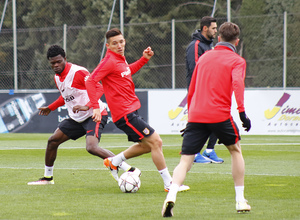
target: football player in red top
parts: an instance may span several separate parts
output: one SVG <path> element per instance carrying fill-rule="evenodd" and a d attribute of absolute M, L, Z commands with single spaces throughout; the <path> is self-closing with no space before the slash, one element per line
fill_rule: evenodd
<path fill-rule="evenodd" d="M 116 170 L 120 163 L 128 159 L 142 155 L 151 151 L 152 159 L 158 170 L 164 182 L 164 189 L 168 192 L 172 179 L 166 164 L 162 149 L 162 141 L 158 133 L 139 115 L 137 111 L 141 106 L 140 102 L 135 93 L 135 87 L 131 76 L 138 71 L 154 54 L 150 46 L 143 51 L 143 56 L 138 60 L 132 64 L 128 64 L 124 55 L 126 41 L 119 29 L 114 28 L 106 33 L 107 45 L 107 53 L 93 72 L 86 82 L 86 87 L 93 109 L 93 117 L 95 121 L 101 121 L 101 116 L 97 99 L 95 95 L 97 91 L 96 84 L 102 81 L 104 92 L 108 106 L 111 112 L 112 119 L 116 126 L 127 134 L 128 140 L 136 143 L 116 156 L 107 158 L 103 164 L 111 170 Z M 188 190 L 189 186 L 180 186 L 180 191 Z"/>
<path fill-rule="evenodd" d="M 239 27 L 235 24 L 230 22 L 226 22 L 221 25 L 218 38 L 219 42 L 214 49 L 208 51 L 200 57 L 196 65 L 192 78 L 188 94 L 188 122 L 183 137 L 182 150 L 182 154 L 180 162 L 174 170 L 173 175 L 173 181 L 163 206 L 162 213 L 163 217 L 169 217 L 173 216 L 173 209 L 176 199 L 178 189 L 185 179 L 187 172 L 191 169 L 194 159 L 194 154 L 201 151 L 209 136 L 212 132 L 218 137 L 219 141 L 227 147 L 231 155 L 232 161 L 232 173 L 236 195 L 236 208 L 237 212 L 251 211 L 251 208 L 244 196 L 244 178 L 245 166 L 241 148 L 239 131 L 231 115 L 232 95 L 234 91 L 241 120 L 246 131 L 250 131 L 251 123 L 245 113 L 244 102 L 244 84 L 246 65 L 245 60 L 236 53 L 236 46 L 238 45 L 240 32 Z"/>

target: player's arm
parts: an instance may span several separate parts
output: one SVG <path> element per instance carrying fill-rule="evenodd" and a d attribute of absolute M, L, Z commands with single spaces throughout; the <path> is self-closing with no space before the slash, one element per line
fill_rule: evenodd
<path fill-rule="evenodd" d="M 102 85 L 101 84 L 99 88 L 99 81 L 100 81 L 111 72 L 115 71 L 114 70 L 114 66 L 113 60 L 112 60 L 107 57 L 105 57 L 95 69 L 92 73 L 87 79 L 85 83 L 87 92 L 91 103 L 91 107 L 93 108 L 93 115 L 92 117 L 94 121 L 99 122 L 101 121 L 101 116 L 100 107 L 98 102 L 101 91 L 97 93 L 97 89 L 101 89 Z"/>
<path fill-rule="evenodd" d="M 49 115 L 50 112 L 55 110 L 59 107 L 64 105 L 65 104 L 64 100 L 62 96 L 58 96 L 60 97 L 52 103 L 46 107 L 40 107 L 39 110 L 39 115 L 45 115 L 45 116 Z"/>
<path fill-rule="evenodd" d="M 73 110 L 74 113 L 77 113 L 81 111 L 87 111 L 91 108 L 88 106 L 87 106 L 78 105 L 74 106 L 72 110 Z"/>
<path fill-rule="evenodd" d="M 232 71 L 232 75 L 233 89 L 235 96 L 238 108 L 240 119 L 242 122 L 242 126 L 246 129 L 244 130 L 248 132 L 251 128 L 251 122 L 249 118 L 247 116 L 245 112 L 244 101 L 244 91 L 245 85 L 244 87 L 244 82 L 246 71 L 246 63 L 244 60 L 240 60 L 242 61 L 235 65 Z"/>
<path fill-rule="evenodd" d="M 150 60 L 148 59 L 151 59 L 154 54 L 153 50 L 150 48 L 152 47 L 148 47 L 143 51 L 143 55 L 140 59 L 133 63 L 129 65 L 130 70 L 132 75 L 138 71 L 143 66 Z"/>
<path fill-rule="evenodd" d="M 243 112 L 245 111 L 244 104 L 244 87 L 245 89 L 244 83 L 246 67 L 246 62 L 239 62 L 233 67 L 232 74 L 232 83 L 233 89 L 235 96 L 239 112 Z"/>
<path fill-rule="evenodd" d="M 90 73 L 88 71 L 84 70 L 80 70 L 76 72 L 73 80 L 72 87 L 83 90 L 86 90 L 86 86 L 85 83 L 88 78 L 90 75 Z M 103 94 L 104 92 L 102 84 L 98 83 L 96 83 L 96 94 L 97 100 L 99 100 Z M 82 111 L 86 111 L 93 106 L 92 105 L 90 101 L 84 106 L 86 106 L 89 108 L 84 107 L 84 108 L 78 106 L 74 109 L 73 107 L 73 111 L 77 111 L 75 112 Z"/>
<path fill-rule="evenodd" d="M 85 106 L 79 105 L 77 105 L 73 107 L 73 111 L 74 113 L 78 113 L 80 111 L 86 111 L 90 109 L 91 107 L 92 109 L 92 104 L 90 100 Z M 98 98 L 98 102 L 99 104 L 99 100 L 103 94 L 104 93 L 102 84 L 98 82 L 96 85 L 96 97 Z M 102 115 L 102 112 L 101 113 Z"/>
<path fill-rule="evenodd" d="M 192 77 L 188 91 L 188 95 L 187 99 L 188 107 L 189 108 L 191 101 L 195 91 L 195 86 L 197 77 L 198 67 L 199 66 L 196 66 L 193 72 Z"/>

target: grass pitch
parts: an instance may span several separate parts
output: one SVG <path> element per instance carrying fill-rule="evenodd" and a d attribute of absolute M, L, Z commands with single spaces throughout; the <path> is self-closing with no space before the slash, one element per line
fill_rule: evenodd
<path fill-rule="evenodd" d="M 163 182 L 154 165 L 149 154 L 128 160 L 128 163 L 141 169 L 141 188 L 137 193 L 129 194 L 122 193 L 102 163 L 100 159 L 87 153 L 85 149 L 85 137 L 75 141 L 69 141 L 60 146 L 54 169 L 54 175 L 55 185 L 39 186 L 28 186 L 27 182 L 36 180 L 44 175 L 44 156 L 47 140 L 50 134 L 0 134 L 0 219 L 127 219 L 162 219 L 161 210 L 166 194 L 163 189 Z M 300 183 L 300 136 L 243 136 L 241 142 L 246 165 L 245 186 L 245 196 L 252 208 L 251 212 L 247 214 L 237 214 L 235 210 L 235 195 L 231 173 L 230 153 L 223 145 L 216 145 L 215 149 L 218 155 L 226 161 L 222 164 L 195 164 L 188 174 L 184 184 L 189 185 L 191 190 L 187 192 L 179 193 L 174 210 L 174 219 L 296 219 L 300 219 L 300 191 L 299 187 Z M 164 153 L 168 167 L 171 173 L 180 160 L 179 154 L 182 138 L 178 135 L 161 135 L 164 142 Z M 125 135 L 103 134 L 100 146 L 108 149 L 117 154 L 130 145 Z"/>

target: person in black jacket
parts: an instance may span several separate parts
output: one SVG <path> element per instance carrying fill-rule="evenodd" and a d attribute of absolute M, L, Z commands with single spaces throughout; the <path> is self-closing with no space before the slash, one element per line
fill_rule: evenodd
<path fill-rule="evenodd" d="M 205 53 L 205 51 L 209 50 L 213 48 L 213 40 L 216 36 L 217 32 L 217 24 L 215 18 L 208 16 L 206 16 L 201 19 L 200 26 L 200 30 L 196 30 L 192 35 L 192 42 L 188 46 L 186 50 L 186 67 L 187 73 L 186 77 L 187 81 L 187 88 L 189 88 L 190 83 L 193 73 L 196 64 L 200 56 Z M 194 162 L 199 163 L 223 163 L 224 161 L 223 159 L 218 157 L 215 152 L 214 149 L 217 139 L 217 137 L 212 133 L 210 136 L 206 150 L 204 151 L 202 156 L 200 153 L 196 154 Z"/>

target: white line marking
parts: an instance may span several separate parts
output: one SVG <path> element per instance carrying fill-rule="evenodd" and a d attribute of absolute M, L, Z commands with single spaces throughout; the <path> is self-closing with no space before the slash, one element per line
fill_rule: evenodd
<path fill-rule="evenodd" d="M 256 173 L 246 173 L 245 176 L 283 176 L 294 177 L 298 177 L 299 175 L 280 174 Z M 55 170 L 91 170 L 95 171 L 96 170 L 107 171 L 107 168 L 55 168 Z M 231 172 L 205 172 L 193 171 L 189 171 L 189 173 L 198 174 L 214 174 L 227 175 L 231 175 Z M 0 167 L 0 169 L 16 169 L 21 170 L 19 169 L 28 170 L 33 170 L 31 169 L 39 170 L 43 171 L 43 168 L 29 167 L 26 168 L 22 167 Z M 142 172 L 157 172 L 157 170 L 142 170 Z"/>
<path fill-rule="evenodd" d="M 257 146 L 255 145 L 262 146 L 300 146 L 300 143 L 248 143 L 250 144 L 245 143 L 241 143 L 241 146 Z M 10 147 L 0 146 L 0 150 L 42 150 L 47 148 L 45 147 L 47 146 L 38 148 L 39 147 Z M 126 148 L 130 147 L 130 145 L 126 146 L 103 146 L 99 145 L 99 147 L 104 148 L 110 149 L 111 148 Z M 85 149 L 85 147 L 81 147 L 59 147 L 59 149 Z M 179 147 L 182 145 L 163 145 L 163 147 Z M 219 149 L 217 150 L 221 150 L 223 149 Z M 225 150 L 227 149 L 225 148 L 224 148 Z M 222 144 L 221 146 L 223 146 Z"/>

